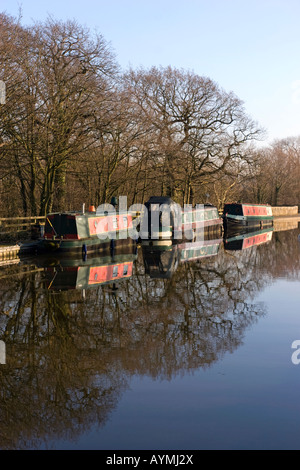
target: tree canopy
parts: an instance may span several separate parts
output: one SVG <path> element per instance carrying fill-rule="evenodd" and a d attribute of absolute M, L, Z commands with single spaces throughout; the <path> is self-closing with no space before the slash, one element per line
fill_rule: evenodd
<path fill-rule="evenodd" d="M 5 103 L 0 104 L 0 215 L 44 215 L 53 210 L 77 209 L 84 203 L 97 205 L 109 201 L 113 195 L 127 196 L 130 203 L 142 202 L 151 195 L 169 195 L 181 204 L 204 203 L 208 193 L 212 202 L 220 206 L 227 197 L 247 197 L 250 202 L 299 203 L 299 193 L 296 176 L 299 172 L 299 141 L 278 142 L 271 148 L 258 150 L 253 143 L 264 135 L 262 129 L 246 112 L 242 101 L 232 92 L 227 92 L 210 78 L 188 71 L 171 67 L 157 67 L 121 70 L 110 46 L 101 34 L 94 33 L 74 21 L 61 22 L 49 17 L 45 22 L 26 27 L 17 19 L 2 13 L 0 17 L 0 79 L 7 89 Z M 289 187 L 290 197 L 285 195 Z"/>

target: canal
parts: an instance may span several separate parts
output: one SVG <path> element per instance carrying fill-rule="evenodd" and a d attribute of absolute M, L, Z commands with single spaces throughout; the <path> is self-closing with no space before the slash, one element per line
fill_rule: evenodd
<path fill-rule="evenodd" d="M 94 259 L 88 256 L 86 260 L 58 259 L 33 256 L 7 262 L 0 267 L 0 449 L 78 449 L 91 450 L 186 449 L 300 449 L 299 431 L 300 427 L 300 229 L 262 232 L 254 238 L 211 239 L 202 247 L 195 243 L 178 246 L 136 247 L 134 242 Z"/>

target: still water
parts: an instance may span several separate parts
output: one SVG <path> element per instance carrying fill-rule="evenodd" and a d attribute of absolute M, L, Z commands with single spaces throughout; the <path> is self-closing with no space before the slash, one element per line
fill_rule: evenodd
<path fill-rule="evenodd" d="M 300 233 L 297 229 L 260 234 L 260 238 L 227 242 L 221 239 L 211 240 L 202 248 L 194 244 L 160 248 L 136 246 L 132 243 L 96 259 L 87 260 L 28 258 L 18 263 L 0 267 L 0 338 L 2 347 L 0 369 L 0 449 L 102 449 L 106 450 L 171 449 L 300 449 L 300 365 L 297 350 L 300 346 Z"/>

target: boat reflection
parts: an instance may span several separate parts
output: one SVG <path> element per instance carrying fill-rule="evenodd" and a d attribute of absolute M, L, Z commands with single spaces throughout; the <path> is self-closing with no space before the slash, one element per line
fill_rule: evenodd
<path fill-rule="evenodd" d="M 90 258 L 90 257 L 77 258 L 69 257 L 55 257 L 39 258 L 39 264 L 44 267 L 46 288 L 49 290 L 64 290 L 79 289 L 84 290 L 88 288 L 110 283 L 115 283 L 131 277 L 133 273 L 133 266 L 134 262 L 137 258 L 137 246 L 135 242 L 124 244 L 119 241 L 112 241 L 107 243 L 100 256 Z"/>
<path fill-rule="evenodd" d="M 171 278 L 177 269 L 180 263 L 185 262 L 198 260 L 209 257 L 214 256 L 218 254 L 222 239 L 211 238 L 207 235 L 204 239 L 192 242 L 188 242 L 169 244 L 162 243 L 162 244 L 157 243 L 153 246 L 141 243 L 143 256 L 145 271 L 151 278 Z"/>
<path fill-rule="evenodd" d="M 246 229 L 240 232 L 232 232 L 227 235 L 224 239 L 224 250 L 243 250 L 255 246 L 270 242 L 272 240 L 273 230 L 274 232 L 273 226 L 265 229 L 260 230 L 250 229 Z"/>
<path fill-rule="evenodd" d="M 58 445 L 66 438 L 75 441 L 94 429 L 106 425 L 112 414 L 117 412 L 120 401 L 132 378 L 150 377 L 158 381 L 188 377 L 201 369 L 206 370 L 244 345 L 247 331 L 268 313 L 266 304 L 256 300 L 256 295 L 278 277 L 292 281 L 300 279 L 299 234 L 297 230 L 275 233 L 270 242 L 257 249 L 227 254 L 222 248 L 222 240 L 206 240 L 206 244 L 199 246 L 197 242 L 168 247 L 141 247 L 136 263 L 136 244 L 132 243 L 130 251 L 121 245 L 107 246 L 101 257 L 73 260 L 69 258 L 30 258 L 27 265 L 5 267 L 0 278 L 0 339 L 6 342 L 6 364 L 0 368 L 0 418 L 3 431 L 0 436 L 0 449 L 15 449 L 38 448 L 44 445 L 51 449 L 51 443 Z M 85 280 L 95 281 L 88 271 L 95 266 L 112 266 L 125 260 L 134 264 L 133 275 L 124 282 L 117 281 L 120 295 L 110 295 L 105 283 L 89 290 L 89 296 L 82 296 L 81 287 L 71 288 L 68 279 L 68 268 L 75 268 L 75 279 L 82 268 L 87 269 Z M 45 273 L 48 277 L 49 289 L 44 289 Z M 174 274 L 171 279 L 158 279 L 168 275 L 173 270 Z M 151 274 L 145 275 L 146 262 Z M 58 283 L 60 274 L 65 290 Z M 59 272 L 53 281 L 55 271 Z"/>

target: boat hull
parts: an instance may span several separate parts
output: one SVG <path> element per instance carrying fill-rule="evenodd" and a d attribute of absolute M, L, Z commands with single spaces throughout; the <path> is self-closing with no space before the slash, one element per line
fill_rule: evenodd
<path fill-rule="evenodd" d="M 108 236 L 106 239 L 100 240 L 98 238 L 94 238 L 78 240 L 50 240 L 40 239 L 36 246 L 36 250 L 39 254 L 48 253 L 62 254 L 71 256 L 75 255 L 80 256 L 90 254 L 96 255 L 96 254 L 106 250 L 108 245 L 113 249 L 115 244 L 126 246 L 133 244 L 136 244 L 136 241 L 130 238 L 123 239 L 119 238 L 115 239 L 110 239 Z"/>
<path fill-rule="evenodd" d="M 228 230 L 232 229 L 247 228 L 245 227 L 253 228 L 257 227 L 258 228 L 270 227 L 273 226 L 273 217 L 254 217 L 240 216 L 228 215 L 223 219 L 224 223 L 224 228 Z"/>

